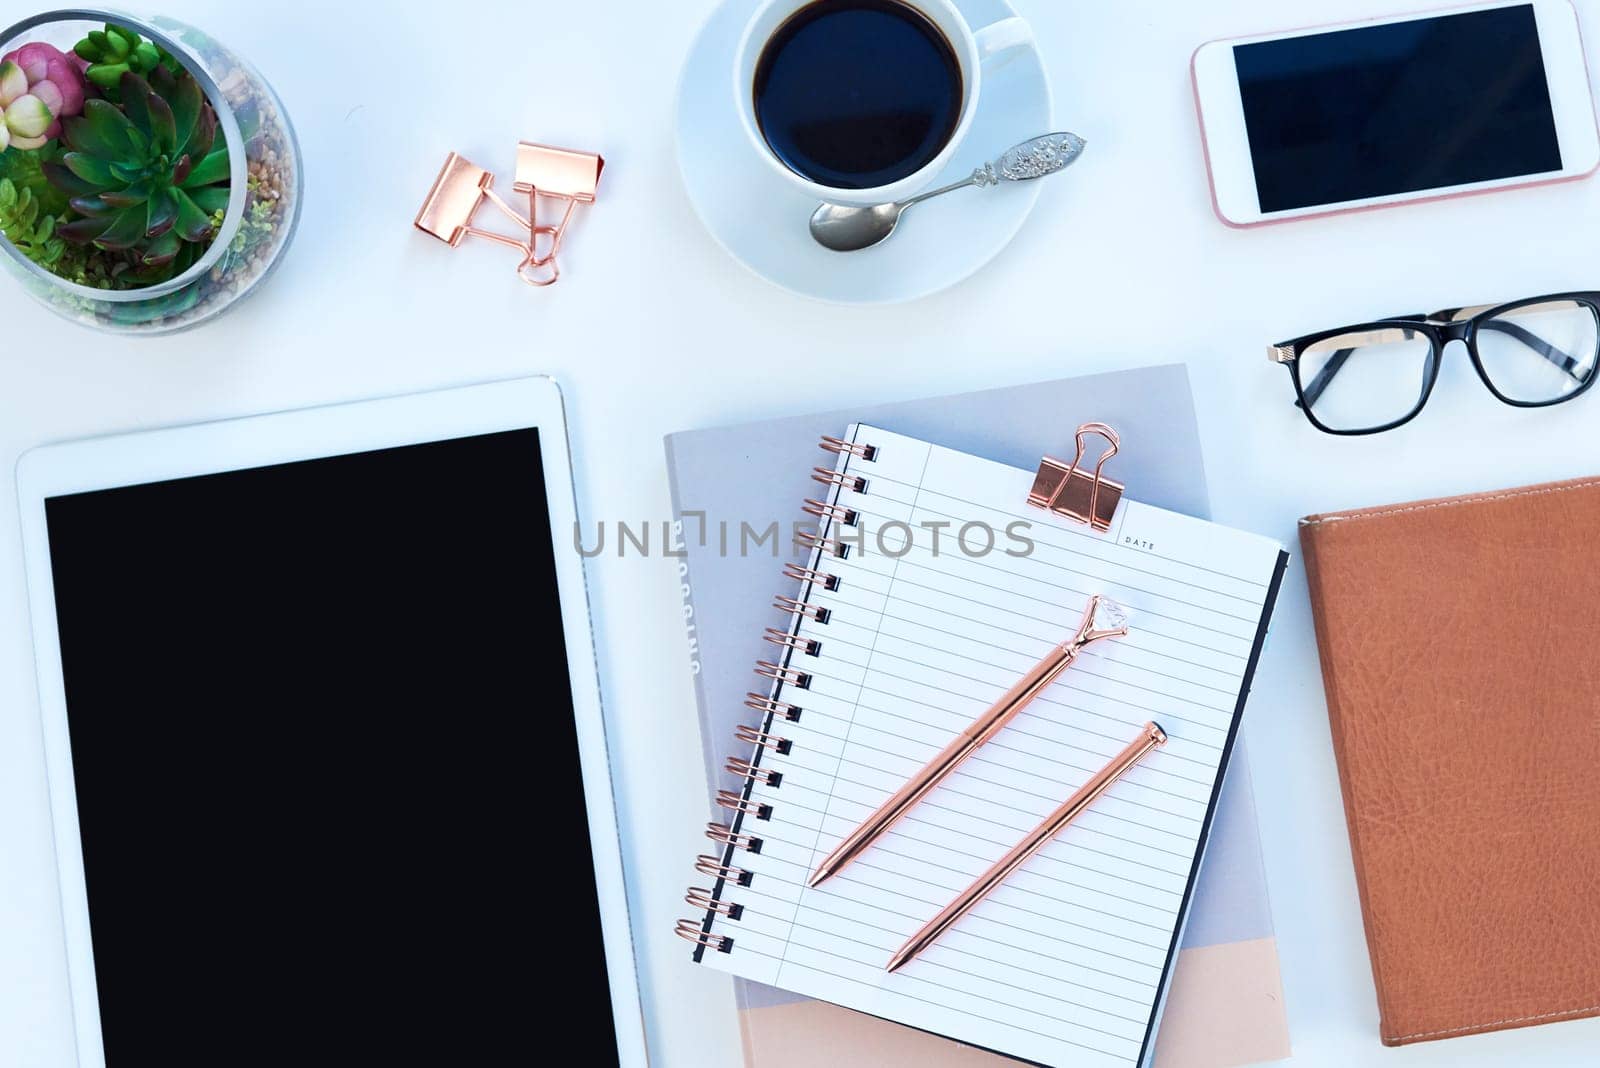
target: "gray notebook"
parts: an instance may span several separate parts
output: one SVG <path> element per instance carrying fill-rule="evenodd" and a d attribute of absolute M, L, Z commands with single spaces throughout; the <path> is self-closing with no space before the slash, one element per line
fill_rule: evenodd
<path fill-rule="evenodd" d="M 665 440 L 673 503 L 682 525 L 685 608 L 710 794 L 739 788 L 743 781 L 722 769 L 724 756 L 745 749 L 734 742 L 736 726 L 760 721 L 743 703 L 746 692 L 765 689 L 751 667 L 771 651 L 761 637 L 767 627 L 785 627 L 786 615 L 772 607 L 772 595 L 793 586 L 780 575 L 783 564 L 805 559 L 791 532 L 812 525 L 799 503 L 816 494 L 810 468 L 833 463 L 816 445 L 822 435 L 839 435 L 852 422 L 867 422 L 996 461 L 1032 470 L 1045 453 L 1071 459 L 1073 427 L 1094 419 L 1118 428 L 1124 446 L 1108 471 L 1142 501 L 1202 518 L 1208 514 L 1207 490 L 1187 376 L 1182 366 L 1166 366 L 889 405 L 870 406 L 727 428 L 673 434 Z M 1228 1065 L 1287 1056 L 1287 1034 L 1248 770 L 1242 747 L 1233 754 L 1185 933 L 1156 1051 L 1156 1063 L 1165 1068 L 1194 1064 Z M 829 1035 L 871 1045 L 875 1063 L 977 1065 L 999 1058 L 884 1021 L 813 1002 L 745 979 L 734 980 L 750 1068 L 816 1062 Z"/>

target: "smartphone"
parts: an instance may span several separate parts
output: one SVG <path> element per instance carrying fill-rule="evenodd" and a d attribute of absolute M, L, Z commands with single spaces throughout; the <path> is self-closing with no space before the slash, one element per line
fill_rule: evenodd
<path fill-rule="evenodd" d="M 1192 59 L 1192 77 L 1216 212 L 1227 225 L 1246 226 L 1583 178 L 1600 166 L 1600 139 L 1576 10 L 1569 0 L 1502 1 L 1335 26 L 1213 41 L 1198 48 Z"/>

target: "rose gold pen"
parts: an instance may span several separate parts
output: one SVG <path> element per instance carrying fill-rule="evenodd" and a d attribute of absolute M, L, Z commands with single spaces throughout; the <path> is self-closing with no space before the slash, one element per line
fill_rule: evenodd
<path fill-rule="evenodd" d="M 941 936 L 947 929 L 1072 821 L 1130 768 L 1152 750 L 1166 743 L 1167 736 L 1157 724 L 1151 722 L 1146 724 L 1137 738 L 960 895 L 924 926 L 895 953 L 886 967 L 892 973 L 914 958 Z"/>
<path fill-rule="evenodd" d="M 1123 609 L 1113 600 L 1097 594 L 1091 598 L 1073 637 L 1057 646 L 985 712 L 915 774 L 905 784 L 851 833 L 826 857 L 809 879 L 809 887 L 816 887 L 848 865 L 980 747 L 985 744 L 1077 659 L 1084 647 L 1097 640 L 1127 635 L 1127 621 Z"/>

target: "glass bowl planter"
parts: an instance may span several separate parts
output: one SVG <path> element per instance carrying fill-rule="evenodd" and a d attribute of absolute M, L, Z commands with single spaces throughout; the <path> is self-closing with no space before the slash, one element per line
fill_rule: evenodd
<path fill-rule="evenodd" d="M 110 24 L 131 30 L 169 52 L 195 79 L 217 115 L 218 136 L 226 141 L 231 171 L 228 204 L 214 240 L 188 270 L 168 280 L 141 288 L 111 289 L 67 280 L 32 261 L 0 234 L 0 264 L 40 301 L 64 316 L 112 333 L 161 334 L 188 328 L 217 316 L 263 283 L 286 251 L 298 223 L 303 182 L 300 154 L 288 116 L 268 83 L 243 59 L 192 26 L 162 17 L 145 20 L 114 12 L 91 10 L 60 10 L 30 17 L 0 32 L 0 56 L 31 42 L 45 42 L 67 53 L 89 32 Z"/>

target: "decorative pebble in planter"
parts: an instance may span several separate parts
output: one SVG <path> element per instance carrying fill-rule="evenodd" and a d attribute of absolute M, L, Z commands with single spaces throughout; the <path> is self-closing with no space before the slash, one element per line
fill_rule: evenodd
<path fill-rule="evenodd" d="M 35 296 L 65 316 L 114 332 L 156 334 L 187 328 L 218 315 L 262 283 L 286 250 L 298 220 L 303 179 L 297 143 L 280 101 L 258 73 L 227 49 L 186 24 L 159 18 L 147 22 L 107 12 L 63 11 L 34 16 L 0 34 L 0 263 Z"/>

